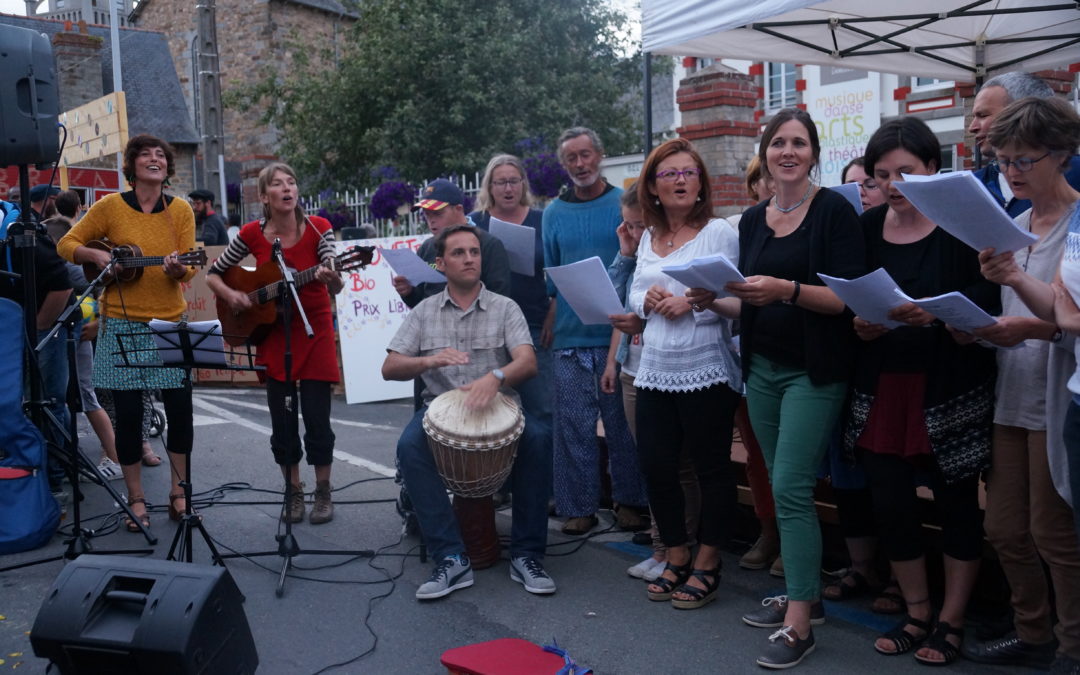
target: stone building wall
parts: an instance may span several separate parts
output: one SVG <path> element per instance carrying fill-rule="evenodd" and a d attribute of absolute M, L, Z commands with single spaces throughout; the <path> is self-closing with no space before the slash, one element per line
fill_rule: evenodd
<path fill-rule="evenodd" d="M 297 44 L 312 45 L 309 55 L 318 63 L 320 59 L 319 49 L 332 49 L 341 44 L 350 19 L 285 0 L 216 0 L 216 12 L 222 94 L 253 84 L 270 72 L 285 77 L 290 71 Z M 195 3 L 145 0 L 137 16 L 137 27 L 165 32 L 192 117 L 197 120 L 192 47 L 197 28 Z M 226 159 L 239 162 L 252 155 L 277 155 L 279 131 L 259 120 L 265 110 L 265 106 L 254 106 L 246 111 L 226 106 L 224 113 Z"/>
<path fill-rule="evenodd" d="M 309 45 L 308 55 L 316 65 L 322 62 L 322 50 L 329 50 L 331 61 L 335 58 L 353 19 L 286 0 L 216 0 L 216 12 L 221 90 L 224 97 L 242 87 L 250 86 L 271 73 L 282 77 L 290 74 L 299 45 Z M 259 213 L 253 180 L 261 167 L 278 156 L 280 130 L 261 121 L 268 101 L 245 110 L 226 105 L 223 110 L 226 161 L 241 164 L 243 199 L 246 214 Z M 196 3 L 144 0 L 137 14 L 137 27 L 165 32 L 191 116 L 198 124 L 192 46 L 197 33 Z"/>
<path fill-rule="evenodd" d="M 86 23 L 81 22 L 77 28 L 68 23 L 64 32 L 55 33 L 52 40 L 57 73 L 57 79 L 60 110 L 71 110 L 103 96 L 103 86 L 101 72 L 101 51 L 104 40 L 86 33 Z"/>

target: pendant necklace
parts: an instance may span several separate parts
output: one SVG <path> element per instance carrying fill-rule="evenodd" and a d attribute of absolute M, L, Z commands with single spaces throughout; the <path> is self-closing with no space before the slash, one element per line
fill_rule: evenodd
<path fill-rule="evenodd" d="M 779 205 L 778 198 L 775 194 L 773 200 L 773 206 L 782 213 L 789 213 L 795 210 L 808 200 L 813 191 L 814 186 L 811 182 L 807 191 L 801 199 L 793 205 L 785 208 Z"/>

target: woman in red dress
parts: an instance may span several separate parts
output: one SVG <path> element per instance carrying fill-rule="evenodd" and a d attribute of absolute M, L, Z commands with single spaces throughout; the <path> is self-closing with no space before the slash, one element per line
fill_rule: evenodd
<path fill-rule="evenodd" d="M 314 338 L 308 339 L 298 312 L 293 312 L 290 328 L 292 360 L 291 379 L 298 382 L 299 406 L 304 418 L 304 446 L 309 464 L 314 466 L 316 485 L 309 521 L 313 524 L 329 522 L 333 516 L 330 481 L 332 456 L 335 436 L 330 426 L 331 384 L 338 381 L 339 374 L 329 293 L 336 294 L 345 286 L 341 276 L 328 267 L 319 267 L 312 282 L 299 288 L 300 299 L 314 333 Z M 251 253 L 259 266 L 272 260 L 273 242 L 279 238 L 286 263 L 292 270 L 301 271 L 331 260 L 335 255 L 333 231 L 329 222 L 316 216 L 306 216 L 300 204 L 296 173 L 285 163 L 273 163 L 261 170 L 257 185 L 263 205 L 263 219 L 247 223 L 208 271 L 208 286 L 236 312 L 250 308 L 253 302 L 247 293 L 229 287 L 221 275 Z M 280 319 L 265 339 L 258 345 L 256 362 L 267 369 L 259 376 L 265 380 L 272 425 L 271 448 L 284 477 L 292 486 L 291 498 L 281 517 L 294 523 L 302 521 L 305 513 L 303 485 L 299 476 L 299 462 L 302 456 L 295 406 L 286 408 L 288 384 L 284 363 L 286 334 Z"/>

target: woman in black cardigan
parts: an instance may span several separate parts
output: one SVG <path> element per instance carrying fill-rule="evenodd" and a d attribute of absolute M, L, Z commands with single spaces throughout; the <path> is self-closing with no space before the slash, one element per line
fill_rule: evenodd
<path fill-rule="evenodd" d="M 890 330 L 856 317 L 853 323 L 860 340 L 845 440 L 847 451 L 860 451 L 869 481 L 882 541 L 910 614 L 874 643 L 882 654 L 897 655 L 916 649 L 915 659 L 931 665 L 949 664 L 956 658 L 962 637 L 963 614 L 980 565 L 981 531 L 977 493 L 979 472 L 988 465 L 994 389 L 995 357 L 993 350 L 974 343 L 972 336 L 955 332 L 927 312 L 910 302 L 893 309 L 888 317 L 905 325 Z M 887 197 L 886 204 L 863 213 L 868 269 L 884 268 L 908 296 L 919 299 L 958 290 L 990 314 L 1000 314 L 1000 290 L 981 276 L 977 253 L 921 214 L 895 187 L 902 174 L 930 175 L 938 171 L 941 161 L 939 142 L 931 130 L 917 118 L 902 118 L 882 125 L 867 144 L 866 167 Z M 928 476 L 942 524 L 945 573 L 945 596 L 936 627 L 931 631 L 931 614 L 916 487 L 917 474 Z"/>
<path fill-rule="evenodd" d="M 775 184 L 775 197 L 748 210 L 740 221 L 740 270 L 748 280 L 726 288 L 742 300 L 742 356 L 750 421 L 761 446 L 772 485 L 788 594 L 763 601 L 763 608 L 742 617 L 752 626 L 778 628 L 757 663 L 768 668 L 788 668 L 800 662 L 815 646 L 810 624 L 821 624 L 824 618 L 820 597 L 821 538 L 813 497 L 817 471 L 846 396 L 854 337 L 844 304 L 821 281 L 817 273 L 851 279 L 864 273 L 864 243 L 854 208 L 838 193 L 817 187 L 811 178 L 821 154 L 815 124 L 804 110 L 784 109 L 774 116 L 764 131 L 758 157 Z"/>

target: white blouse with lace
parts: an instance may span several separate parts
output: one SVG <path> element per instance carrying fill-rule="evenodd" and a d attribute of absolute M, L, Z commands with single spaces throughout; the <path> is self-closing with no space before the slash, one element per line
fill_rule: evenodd
<path fill-rule="evenodd" d="M 719 383 L 725 383 L 736 392 L 742 389 L 741 374 L 737 354 L 732 341 L 731 322 L 710 310 L 699 312 L 691 311 L 671 321 L 654 312 L 646 316 L 644 306 L 646 292 L 655 284 L 678 296 L 684 296 L 687 287 L 661 271 L 663 267 L 687 263 L 700 257 L 722 253 L 734 263 L 738 261 L 738 235 L 725 219 L 713 219 L 694 238 L 662 258 L 653 251 L 650 231 L 645 232 L 639 245 L 637 266 L 629 296 L 630 310 L 647 320 L 643 337 L 644 346 L 634 386 L 662 391 L 682 392 L 703 389 Z"/>

